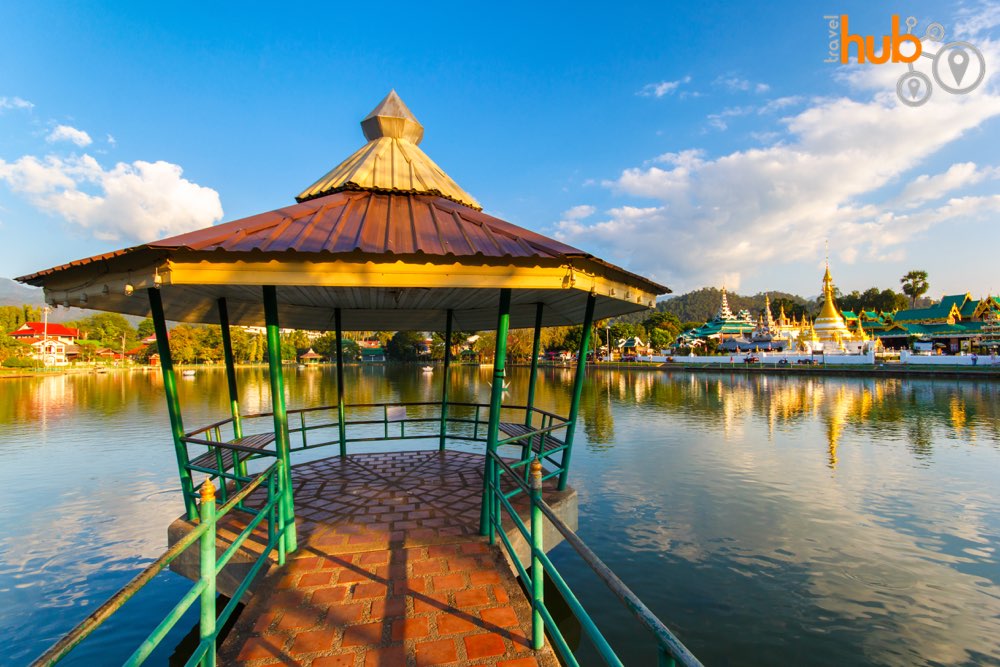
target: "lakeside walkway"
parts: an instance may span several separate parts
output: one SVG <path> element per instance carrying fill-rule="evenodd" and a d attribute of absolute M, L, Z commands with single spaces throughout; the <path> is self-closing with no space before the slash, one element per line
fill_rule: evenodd
<path fill-rule="evenodd" d="M 367 667 L 383 666 L 476 665 L 507 667 L 556 667 L 559 663 L 548 645 L 538 652 L 530 649 L 531 606 L 500 551 L 477 534 L 482 488 L 482 455 L 455 451 L 415 451 L 334 457 L 293 466 L 299 547 L 283 568 L 275 567 L 254 589 L 254 595 L 221 648 L 219 664 L 261 667 L 276 665 Z M 235 520 L 220 522 L 220 535 L 240 528 Z M 547 484 L 546 499 L 560 494 Z"/>

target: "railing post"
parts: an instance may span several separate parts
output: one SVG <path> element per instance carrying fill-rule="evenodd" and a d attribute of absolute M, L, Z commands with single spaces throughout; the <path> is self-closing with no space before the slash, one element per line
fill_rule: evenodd
<path fill-rule="evenodd" d="M 578 417 L 580 403 L 586 371 L 586 359 L 590 338 L 596 299 L 595 294 L 589 294 L 587 300 L 580 347 L 578 355 L 577 367 L 569 416 L 565 443 L 566 447 L 562 459 L 562 471 L 559 477 L 558 489 L 563 490 L 567 487 L 569 469 Z"/>
<path fill-rule="evenodd" d="M 532 624 L 532 646 L 536 651 L 544 647 L 544 625 L 540 610 L 544 602 L 544 571 L 539 554 L 544 553 L 543 536 L 542 513 L 539 503 L 542 499 L 542 466 L 540 460 L 536 457 L 530 465 L 531 507 L 530 525 L 531 547 Z"/>
<path fill-rule="evenodd" d="M 282 464 L 282 502 L 285 519 L 288 524 L 285 539 L 286 550 L 293 553 L 297 547 L 297 539 L 294 515 L 294 503 L 290 469 L 290 444 L 284 392 L 281 352 L 280 329 L 278 315 L 276 288 L 272 286 L 263 286 L 263 294 L 267 340 L 267 348 L 271 395 L 277 454 Z"/>
<path fill-rule="evenodd" d="M 534 406 L 535 392 L 535 386 L 537 381 L 538 367 L 538 358 L 540 353 L 541 339 L 541 332 L 543 312 L 543 305 L 540 301 L 536 306 L 536 313 L 533 340 L 533 345 L 531 365 L 526 406 L 525 425 L 531 427 L 532 423 L 532 411 Z"/>
<path fill-rule="evenodd" d="M 204 585 L 200 598 L 200 613 L 199 634 L 201 641 L 211 640 L 211 645 L 200 662 L 203 667 L 214 667 L 216 663 L 216 647 L 215 643 L 216 623 L 216 511 L 215 488 L 211 480 L 206 480 L 201 487 L 201 500 L 200 515 L 201 523 L 209 526 L 200 538 L 200 578 Z"/>
<path fill-rule="evenodd" d="M 346 434 L 344 388 L 343 357 L 342 339 L 343 335 L 342 324 L 342 315 L 341 310 L 338 306 L 334 311 L 335 317 L 336 353 L 337 375 L 339 452 L 341 457 L 346 457 L 347 452 L 346 447 Z"/>
<path fill-rule="evenodd" d="M 497 447 L 500 416 L 503 394 L 504 373 L 509 325 L 510 309 L 512 290 L 501 288 L 495 348 L 494 368 L 487 436 L 487 453 L 484 464 L 484 480 L 480 524 L 480 533 L 485 536 L 489 530 L 489 504 L 493 502 L 489 492 L 489 484 L 495 464 L 490 454 L 496 452 Z"/>
<path fill-rule="evenodd" d="M 185 507 L 188 519 L 194 521 L 198 516 L 198 511 L 194 496 L 194 488 L 191 474 L 188 468 L 189 460 L 186 446 L 183 441 L 184 431 L 178 395 L 175 373 L 173 367 L 160 291 L 154 287 L 147 290 L 157 344 L 171 430 Z"/>
<path fill-rule="evenodd" d="M 439 448 L 440 451 L 444 451 L 446 446 L 448 407 L 450 376 L 451 348 L 451 342 L 453 323 L 453 310 L 448 308 L 446 318 L 443 372 L 443 381 L 441 411 L 441 418 Z"/>
<path fill-rule="evenodd" d="M 279 566 L 284 566 L 286 561 L 286 547 L 283 533 L 286 523 L 286 517 L 283 505 L 279 501 L 277 504 L 277 526 L 279 533 L 283 536 L 278 539 L 278 547 L 279 557 L 278 562 Z M 283 464 L 279 459 L 277 462 L 277 468 L 272 475 L 269 482 L 274 485 L 275 491 L 278 495 L 282 495 L 283 473 Z M 270 499 L 273 499 L 273 494 Z"/>

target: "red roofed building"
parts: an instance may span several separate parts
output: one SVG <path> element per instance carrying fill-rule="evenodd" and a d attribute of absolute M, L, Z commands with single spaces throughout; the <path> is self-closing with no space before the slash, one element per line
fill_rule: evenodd
<path fill-rule="evenodd" d="M 51 323 L 46 324 L 42 322 L 27 322 L 20 327 L 9 334 L 13 338 L 26 342 L 30 338 L 38 338 L 55 339 L 63 343 L 72 344 L 80 337 L 80 333 L 78 329 L 67 327 L 61 324 Z"/>

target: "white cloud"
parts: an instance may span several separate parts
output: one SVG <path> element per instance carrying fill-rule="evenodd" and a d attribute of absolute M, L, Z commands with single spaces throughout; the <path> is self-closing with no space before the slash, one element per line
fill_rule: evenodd
<path fill-rule="evenodd" d="M 577 220 L 589 217 L 596 212 L 596 208 L 590 205 L 578 205 L 569 209 L 562 214 L 563 219 L 570 220 Z"/>
<path fill-rule="evenodd" d="M 736 75 L 730 74 L 717 77 L 713 82 L 714 85 L 721 87 L 730 92 L 745 92 L 764 93 L 770 90 L 770 86 L 768 84 L 750 81 Z"/>
<path fill-rule="evenodd" d="M 727 108 L 716 114 L 711 114 L 707 116 L 708 125 L 716 129 L 722 131 L 728 128 L 728 119 L 730 118 L 748 115 L 754 111 L 754 107 L 748 106 L 742 107 L 733 107 Z"/>
<path fill-rule="evenodd" d="M 770 113 L 784 109 L 788 107 L 802 104 L 806 100 L 801 96 L 784 96 L 769 101 L 757 109 L 759 114 L 765 114 Z"/>
<path fill-rule="evenodd" d="M 897 205 L 908 208 L 914 208 L 926 202 L 939 199 L 948 193 L 963 187 L 976 184 L 986 179 L 1000 177 L 1000 171 L 995 167 L 977 168 L 977 164 L 970 162 L 953 164 L 947 171 L 934 175 L 923 174 L 914 179 L 907 185 L 896 199 Z"/>
<path fill-rule="evenodd" d="M 13 162 L 0 161 L 0 181 L 5 181 L 12 191 L 24 194 L 37 208 L 60 216 L 70 222 L 88 230 L 96 238 L 111 240 L 123 239 L 144 242 L 201 228 L 218 222 L 224 216 L 219 196 L 215 190 L 195 184 L 183 178 L 181 167 L 164 161 L 150 162 L 119 163 L 106 171 L 93 157 L 87 155 L 65 159 L 50 155 L 43 159 L 32 156 L 25 156 Z"/>
<path fill-rule="evenodd" d="M 797 114 L 777 122 L 784 129 L 779 139 L 760 147 L 712 157 L 697 149 L 662 155 L 652 163 L 629 169 L 605 185 L 625 197 L 654 199 L 655 205 L 621 205 L 590 221 L 562 221 L 556 232 L 566 242 L 581 248 L 600 248 L 603 256 L 680 289 L 737 280 L 773 262 L 806 261 L 822 257 L 825 238 L 843 259 L 896 257 L 915 234 L 961 216 L 984 215 L 997 209 L 997 197 L 957 197 L 937 209 L 897 209 L 895 198 L 881 189 L 889 189 L 936 152 L 1000 113 L 1000 100 L 990 79 L 969 95 L 936 94 L 926 105 L 912 109 L 899 102 L 894 91 L 900 68 L 869 66 L 848 68 L 841 77 L 859 99 L 839 98 L 813 99 Z M 923 203 L 960 188 L 962 175 L 981 180 L 990 172 L 958 166 L 944 174 L 914 180 L 912 193 L 923 187 Z M 979 42 L 988 62 L 1000 62 L 998 44 Z"/>
<path fill-rule="evenodd" d="M 67 125 L 58 125 L 46 138 L 46 142 L 53 143 L 63 141 L 68 141 L 80 147 L 85 147 L 91 144 L 92 140 L 88 133 Z"/>
<path fill-rule="evenodd" d="M 109 145 L 113 147 L 117 146 L 117 141 L 113 135 L 109 134 L 107 134 L 106 140 Z"/>
<path fill-rule="evenodd" d="M 16 109 L 29 110 L 36 106 L 31 102 L 15 96 L 16 97 L 0 97 L 0 110 Z"/>
<path fill-rule="evenodd" d="M 954 37 L 959 39 L 974 38 L 984 32 L 1000 25 L 1000 3 L 985 1 L 961 8 L 958 12 L 958 19 L 955 26 Z"/>
<path fill-rule="evenodd" d="M 668 94 L 672 94 L 683 84 L 690 83 L 692 77 L 686 76 L 681 79 L 674 81 L 664 81 L 656 83 L 651 83 L 644 86 L 637 94 L 639 96 L 660 98 Z"/>

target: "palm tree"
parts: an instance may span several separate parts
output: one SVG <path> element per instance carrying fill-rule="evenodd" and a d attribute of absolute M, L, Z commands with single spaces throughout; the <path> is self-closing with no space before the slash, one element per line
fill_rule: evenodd
<path fill-rule="evenodd" d="M 920 297 L 929 290 L 928 273 L 922 270 L 911 270 L 901 278 L 902 290 L 904 294 L 910 297 L 911 301 L 911 308 L 914 308 L 916 299 Z"/>

